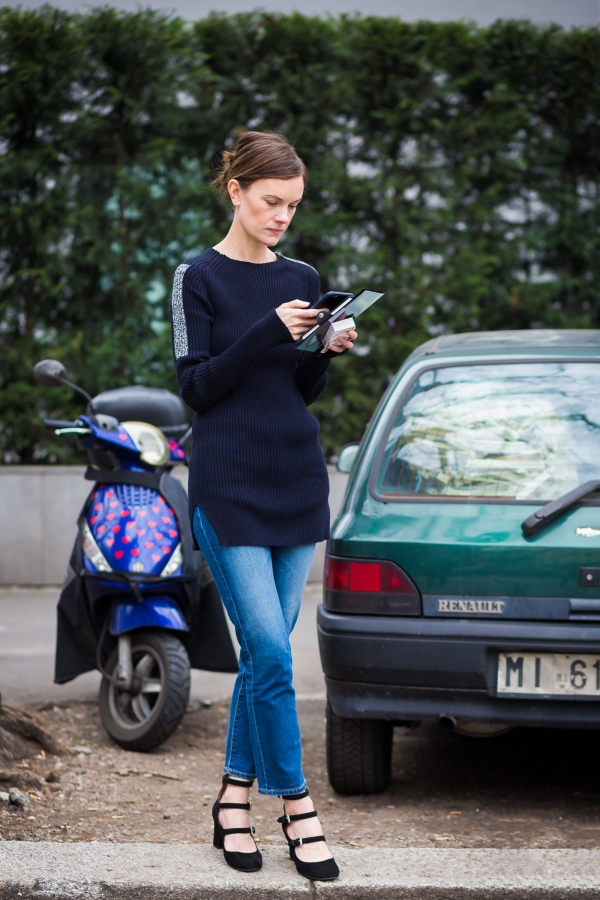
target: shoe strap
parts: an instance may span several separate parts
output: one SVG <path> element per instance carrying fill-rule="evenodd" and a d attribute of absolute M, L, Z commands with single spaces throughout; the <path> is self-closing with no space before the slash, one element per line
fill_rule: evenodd
<path fill-rule="evenodd" d="M 285 814 L 276 821 L 282 824 L 312 818 L 318 816 L 317 809 L 306 813 L 291 815 Z"/>
<path fill-rule="evenodd" d="M 252 787 L 255 779 L 249 780 L 245 780 L 234 778 L 226 773 L 222 778 L 222 784 L 228 784 L 233 786 L 248 787 Z"/>
<path fill-rule="evenodd" d="M 288 838 L 289 843 L 294 846 L 301 846 L 305 844 L 320 842 L 327 840 L 323 834 L 318 836 L 294 839 Z"/>
<path fill-rule="evenodd" d="M 297 800 L 302 799 L 309 796 L 309 790 L 307 789 L 301 793 L 292 795 L 280 795 L 280 799 L 284 800 Z"/>
<path fill-rule="evenodd" d="M 218 802 L 218 809 L 240 809 L 250 811 L 252 807 L 251 803 L 249 802 L 245 804 L 237 803 L 224 803 Z"/>
<path fill-rule="evenodd" d="M 237 828 L 221 829 L 221 835 L 225 836 L 233 834 L 254 834 L 255 830 L 253 826 L 242 828 Z"/>

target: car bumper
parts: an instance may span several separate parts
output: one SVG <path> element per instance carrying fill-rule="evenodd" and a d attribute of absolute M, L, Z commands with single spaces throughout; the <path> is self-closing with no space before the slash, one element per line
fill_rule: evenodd
<path fill-rule="evenodd" d="M 400 720 L 437 719 L 441 717 L 461 718 L 473 721 L 539 726 L 600 728 L 600 700 L 569 696 L 553 699 L 496 695 L 498 656 L 500 652 L 600 653 L 600 623 L 589 623 L 502 621 L 416 617 L 412 618 L 345 615 L 330 612 L 320 605 L 318 612 L 318 632 L 320 652 L 329 697 L 335 712 L 340 716 Z"/>

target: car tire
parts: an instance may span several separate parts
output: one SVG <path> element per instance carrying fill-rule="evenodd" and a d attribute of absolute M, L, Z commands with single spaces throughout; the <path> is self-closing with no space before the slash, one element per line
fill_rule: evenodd
<path fill-rule="evenodd" d="M 330 783 L 337 792 L 343 794 L 364 794 L 379 793 L 388 787 L 391 777 L 391 764 L 393 733 L 393 725 L 389 721 L 342 717 L 335 714 L 328 699 L 326 717 L 326 742 L 328 775 Z"/>

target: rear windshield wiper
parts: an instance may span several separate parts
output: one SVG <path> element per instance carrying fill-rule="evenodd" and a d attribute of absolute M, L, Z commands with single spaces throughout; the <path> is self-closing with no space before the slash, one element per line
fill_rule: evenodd
<path fill-rule="evenodd" d="M 588 481 L 559 498 L 548 503 L 536 512 L 523 521 L 521 525 L 522 530 L 527 537 L 531 537 L 545 527 L 587 495 L 596 491 L 600 490 L 600 481 Z"/>

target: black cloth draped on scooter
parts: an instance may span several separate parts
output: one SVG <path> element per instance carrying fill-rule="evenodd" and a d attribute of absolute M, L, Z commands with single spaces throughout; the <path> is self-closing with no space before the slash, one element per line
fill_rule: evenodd
<path fill-rule="evenodd" d="M 180 528 L 183 563 L 183 574 L 178 583 L 178 601 L 189 629 L 181 638 L 190 658 L 191 667 L 211 671 L 236 673 L 238 666 L 220 597 L 201 553 L 193 548 L 193 539 L 187 511 L 188 501 L 184 489 L 174 477 L 165 474 L 160 477 L 159 491 L 174 511 Z M 65 683 L 83 673 L 97 668 L 97 650 L 104 620 L 110 613 L 111 602 L 108 598 L 100 610 L 91 609 L 83 574 L 83 560 L 81 542 L 81 525 L 92 495 L 93 489 L 84 505 L 78 520 L 78 533 L 69 562 L 57 609 L 57 633 L 55 667 L 55 683 Z M 102 656 L 105 661 L 117 642 L 107 629 L 102 648 Z M 106 482 L 111 483 L 110 473 L 106 473 Z M 102 576 L 110 581 L 111 573 Z"/>

